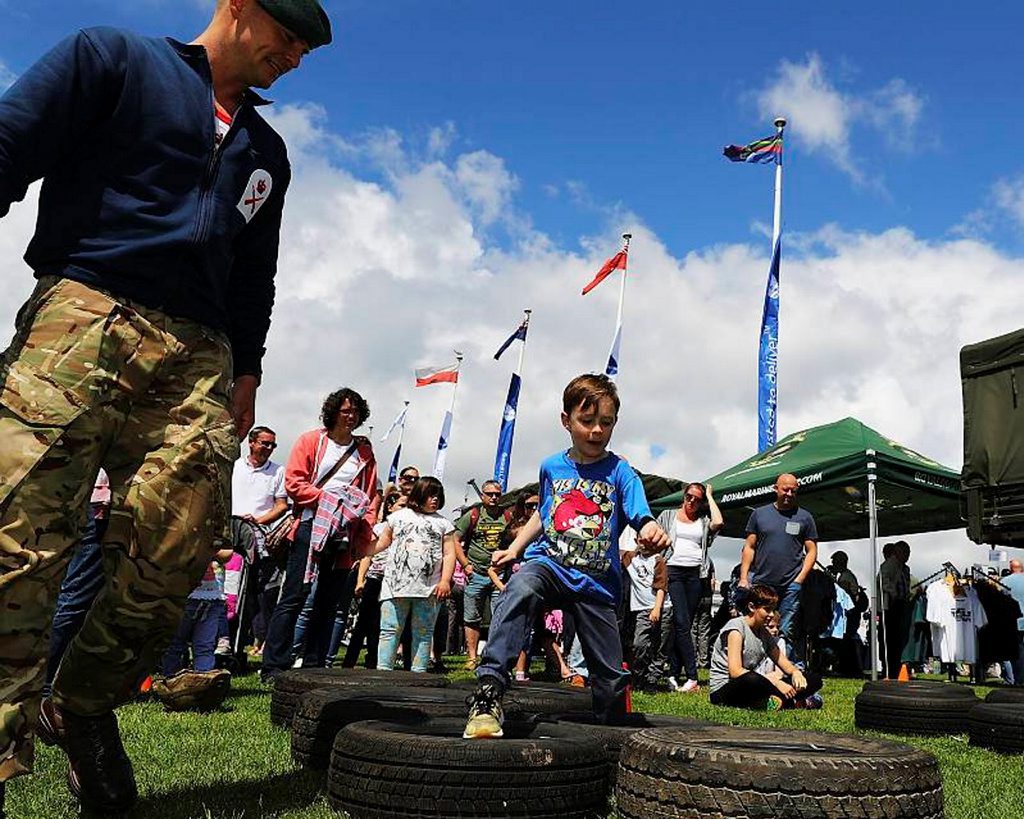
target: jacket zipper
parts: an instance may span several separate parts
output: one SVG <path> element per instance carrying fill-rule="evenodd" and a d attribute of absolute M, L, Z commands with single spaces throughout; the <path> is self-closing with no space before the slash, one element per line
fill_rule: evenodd
<path fill-rule="evenodd" d="M 214 147 L 210 149 L 210 154 L 200 185 L 197 211 L 192 240 L 195 245 L 201 245 L 205 242 L 208 218 L 209 204 L 220 163 L 221 155 L 226 149 L 235 129 L 235 124 L 245 104 L 243 100 L 232 117 L 232 121 L 219 146 L 214 142 Z M 210 109 L 216 117 L 216 104 L 211 84 L 210 91 Z"/>

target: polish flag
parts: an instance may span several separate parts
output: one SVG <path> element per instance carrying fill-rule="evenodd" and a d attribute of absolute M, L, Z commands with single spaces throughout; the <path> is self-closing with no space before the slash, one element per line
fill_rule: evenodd
<path fill-rule="evenodd" d="M 415 370 L 416 383 L 415 386 L 420 387 L 440 383 L 457 383 L 459 372 L 459 364 L 454 364 L 446 367 L 436 368 L 425 368 Z"/>
<path fill-rule="evenodd" d="M 598 285 L 616 269 L 627 270 L 627 251 L 624 249 L 609 259 L 597 273 L 592 281 L 583 288 L 582 295 L 586 295 Z"/>

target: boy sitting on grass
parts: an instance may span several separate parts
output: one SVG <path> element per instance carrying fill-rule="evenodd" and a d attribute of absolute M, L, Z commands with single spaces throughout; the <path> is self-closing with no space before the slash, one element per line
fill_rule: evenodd
<path fill-rule="evenodd" d="M 777 592 L 770 586 L 758 584 L 751 587 L 746 599 L 747 613 L 726 622 L 717 638 L 711 660 L 710 683 L 710 700 L 712 704 L 772 710 L 787 708 L 821 708 L 822 700 L 817 693 L 822 685 L 821 677 L 809 671 L 803 673 L 780 650 L 778 638 L 771 633 L 771 623 L 778 618 L 777 610 L 779 599 Z M 756 670 L 769 658 L 781 673 L 765 675 Z"/>
<path fill-rule="evenodd" d="M 595 717 L 604 724 L 625 713 L 625 692 L 630 674 L 622 669 L 622 652 L 616 613 L 623 578 L 617 545 L 624 522 L 638 531 L 637 544 L 660 549 L 669 546 L 668 537 L 651 514 L 641 481 L 627 462 L 607 450 L 620 406 L 615 384 L 605 375 L 580 375 L 564 389 L 561 422 L 571 436 L 571 447 L 546 459 L 540 467 L 540 505 L 509 546 L 494 553 L 491 561 L 497 568 L 523 557 L 523 563 L 497 601 L 482 662 L 477 670 L 478 683 L 463 736 L 467 738 L 501 737 L 503 717 L 501 700 L 510 683 L 509 674 L 539 613 L 548 607 L 573 610 L 590 675 Z"/>

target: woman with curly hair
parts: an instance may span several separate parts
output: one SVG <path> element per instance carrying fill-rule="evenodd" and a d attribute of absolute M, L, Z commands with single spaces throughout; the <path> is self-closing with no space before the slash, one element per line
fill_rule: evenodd
<path fill-rule="evenodd" d="M 263 658 L 263 679 L 272 678 L 293 665 L 292 647 L 296 621 L 312 588 L 316 586 L 305 640 L 303 667 L 323 667 L 336 610 L 349 602 L 341 599 L 349 570 L 370 548 L 379 500 L 376 494 L 377 468 L 370 440 L 353 434 L 370 416 L 366 399 L 350 388 L 343 388 L 330 394 L 323 403 L 321 414 L 322 426 L 302 434 L 292 450 L 285 469 L 285 488 L 293 504 L 297 520 L 292 535 L 281 596 L 269 623 Z M 314 519 L 342 521 L 326 539 L 313 539 Z M 342 512 L 355 506 L 359 513 L 350 519 Z"/>

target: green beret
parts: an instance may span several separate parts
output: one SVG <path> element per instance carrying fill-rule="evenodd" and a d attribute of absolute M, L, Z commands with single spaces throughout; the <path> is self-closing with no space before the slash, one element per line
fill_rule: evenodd
<path fill-rule="evenodd" d="M 326 13 L 317 0 L 257 0 L 261 7 L 279 23 L 307 43 L 311 49 L 328 44 L 332 41 L 332 35 L 330 21 Z"/>

